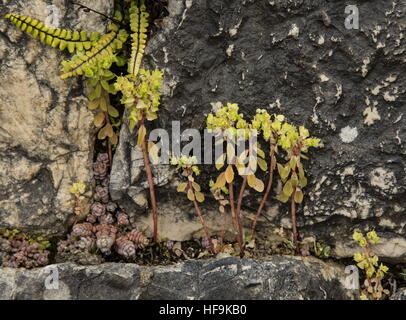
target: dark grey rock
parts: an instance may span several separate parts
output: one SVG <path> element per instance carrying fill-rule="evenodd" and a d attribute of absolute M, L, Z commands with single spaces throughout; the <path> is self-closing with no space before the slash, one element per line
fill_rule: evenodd
<path fill-rule="evenodd" d="M 154 267 L 143 267 L 132 264 L 107 263 L 96 266 L 81 266 L 70 263 L 53 265 L 38 269 L 31 270 L 0 268 L 0 299 L 7 299 L 165 299 L 295 299 L 349 299 L 354 297 L 353 292 L 344 288 L 343 284 L 345 276 L 344 269 L 336 265 L 326 263 L 313 258 L 302 258 L 275 256 L 268 260 L 261 261 L 232 258 L 201 261 L 191 260 L 177 265 Z M 45 289 L 45 280 L 50 274 L 50 268 L 57 268 L 59 275 L 59 289 Z"/>
<path fill-rule="evenodd" d="M 406 288 L 400 288 L 389 298 L 392 300 L 406 300 Z"/>
<path fill-rule="evenodd" d="M 211 103 L 236 102 L 247 117 L 252 116 L 257 108 L 266 108 L 270 113 L 283 113 L 291 123 L 307 126 L 312 134 L 322 139 L 325 148 L 310 151 L 310 159 L 305 164 L 310 184 L 305 190 L 305 200 L 298 212 L 298 225 L 303 236 L 314 236 L 334 247 L 336 257 L 350 257 L 354 251 L 351 235 L 355 227 L 365 230 L 375 228 L 384 240 L 376 252 L 385 260 L 406 262 L 405 131 L 405 98 L 406 78 L 404 70 L 405 42 L 401 31 L 404 27 L 405 3 L 401 1 L 353 1 L 359 8 L 360 30 L 348 30 L 344 27 L 346 2 L 321 0 L 229 1 L 183 1 L 169 0 L 170 16 L 164 20 L 163 29 L 148 44 L 145 64 L 163 70 L 165 75 L 161 110 L 155 126 L 171 130 L 171 121 L 179 120 L 183 129 L 190 128 L 205 129 L 205 118 L 212 108 Z M 136 162 L 128 163 L 132 151 L 128 139 L 135 140 L 123 131 L 119 148 L 122 152 L 113 160 L 118 163 L 112 174 L 112 178 L 127 175 L 126 180 L 110 186 L 112 192 L 120 192 L 129 210 L 145 213 L 130 200 L 138 196 L 130 191 L 145 184 L 145 175 L 132 176 Z M 179 209 L 181 222 L 189 212 L 190 219 L 194 219 L 192 206 L 177 196 L 172 183 L 157 189 L 161 217 L 171 213 L 173 201 Z M 259 231 L 266 234 L 280 227 L 290 228 L 289 207 L 272 200 L 271 208 L 267 207 L 267 219 L 260 220 Z M 258 204 L 258 195 L 253 194 L 243 203 L 244 214 L 254 213 Z M 178 230 L 178 241 L 194 235 L 172 219 L 173 223 L 163 229 Z M 216 204 L 209 202 L 204 210 L 214 210 Z M 208 179 L 202 177 L 200 183 L 207 186 Z M 211 170 L 204 173 L 216 174 Z"/>

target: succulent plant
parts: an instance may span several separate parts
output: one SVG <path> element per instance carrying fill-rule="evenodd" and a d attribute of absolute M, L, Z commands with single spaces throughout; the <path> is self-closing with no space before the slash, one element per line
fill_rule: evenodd
<path fill-rule="evenodd" d="M 116 239 L 117 229 L 115 226 L 106 224 L 102 224 L 97 226 L 96 227 L 96 245 L 99 250 L 103 253 L 107 255 L 111 253 L 111 248 L 113 245 Z"/>
<path fill-rule="evenodd" d="M 132 241 L 135 245 L 137 249 L 140 248 L 144 248 L 147 244 L 148 246 L 149 241 L 145 235 L 141 232 L 135 229 L 126 234 L 128 235 L 128 239 Z"/>
<path fill-rule="evenodd" d="M 99 202 L 94 202 L 91 207 L 91 214 L 97 217 L 99 217 L 105 214 L 106 212 L 106 206 Z"/>
<path fill-rule="evenodd" d="M 129 218 L 127 214 L 123 212 L 120 212 L 116 215 L 117 221 L 118 226 L 126 226 L 130 225 L 130 223 Z"/>
<path fill-rule="evenodd" d="M 118 238 L 117 239 L 115 244 L 116 252 L 120 255 L 126 258 L 129 258 L 134 256 L 136 251 L 136 247 L 134 243 L 130 240 L 129 239 L 127 235 L 125 235 Z"/>
<path fill-rule="evenodd" d="M 116 211 L 118 207 L 116 203 L 114 202 L 108 202 L 106 205 L 106 210 L 112 213 Z"/>
<path fill-rule="evenodd" d="M 107 213 L 103 215 L 99 217 L 98 216 L 98 220 L 100 224 L 114 224 L 115 220 L 112 214 L 111 213 Z"/>
<path fill-rule="evenodd" d="M 102 186 L 96 186 L 96 188 L 94 198 L 97 201 L 99 201 L 103 203 L 108 203 L 109 201 L 109 194 L 108 187 Z"/>
<path fill-rule="evenodd" d="M 17 267 L 32 268 L 42 266 L 48 264 L 48 259 L 49 251 L 42 249 L 40 244 L 36 242 L 30 244 L 30 242 L 26 240 L 16 240 L 12 239 L 14 240 L 9 240 L 8 248 L 2 258 L 2 265 L 5 267 L 19 268 Z"/>
<path fill-rule="evenodd" d="M 93 235 L 94 228 L 92 224 L 88 222 L 84 222 L 86 223 L 79 223 L 74 225 L 72 231 L 72 236 L 75 237 L 79 236 L 88 237 Z"/>

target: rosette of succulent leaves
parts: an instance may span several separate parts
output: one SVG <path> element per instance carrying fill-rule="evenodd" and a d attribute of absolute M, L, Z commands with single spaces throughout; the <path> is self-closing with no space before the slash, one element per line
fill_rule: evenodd
<path fill-rule="evenodd" d="M 16 229 L 12 230 L 0 230 L 0 261 L 2 266 L 6 267 L 17 268 L 21 267 L 28 268 L 40 267 L 48 264 L 49 253 L 50 242 L 40 236 L 36 237 L 29 236 Z"/>
<path fill-rule="evenodd" d="M 112 148 L 118 141 L 117 130 L 121 123 L 119 112 L 110 102 L 110 95 L 114 95 L 118 92 L 112 82 L 117 78 L 111 69 L 112 65 L 123 66 L 127 63 L 127 58 L 122 50 L 131 32 L 131 53 L 128 61 L 128 72 L 134 80 L 137 75 L 141 64 L 147 37 L 149 15 L 146 9 L 145 0 L 131 0 L 120 3 L 120 10 L 116 11 L 106 34 L 102 35 L 96 32 L 90 32 L 83 30 L 74 31 L 65 29 L 48 27 L 45 23 L 29 16 L 21 16 L 15 13 L 9 13 L 4 16 L 20 29 L 46 44 L 62 51 L 66 50 L 73 55 L 71 59 L 63 62 L 61 67 L 62 73 L 61 78 L 64 79 L 75 76 L 83 76 L 89 89 L 88 96 L 89 100 L 88 109 L 97 111 L 93 122 L 99 130 L 97 137 L 102 140 L 107 138 L 111 166 Z"/>
<path fill-rule="evenodd" d="M 188 199 L 194 203 L 195 212 L 199 219 L 203 227 L 208 243 L 208 249 L 215 255 L 215 250 L 212 239 L 198 203 L 202 203 L 205 199 L 204 195 L 201 191 L 201 187 L 195 180 L 194 175 L 200 175 L 200 170 L 197 165 L 198 161 L 195 156 L 189 157 L 182 155 L 179 157 L 172 157 L 170 161 L 170 165 L 176 166 L 176 170 L 179 171 L 180 170 L 183 177 L 184 177 L 188 180 L 179 184 L 176 190 L 181 193 L 186 193 Z"/>
<path fill-rule="evenodd" d="M 358 266 L 365 274 L 365 279 L 360 294 L 360 300 L 378 300 L 382 299 L 387 295 L 389 295 L 389 290 L 383 288 L 382 283 L 383 276 L 389 271 L 388 267 L 381 263 L 379 265 L 379 258 L 372 250 L 371 246 L 375 245 L 380 243 L 380 238 L 374 230 L 368 232 L 365 237 L 359 230 L 355 230 L 353 234 L 353 239 L 358 243 L 362 250 L 362 252 L 358 252 L 354 254 L 354 259 Z"/>

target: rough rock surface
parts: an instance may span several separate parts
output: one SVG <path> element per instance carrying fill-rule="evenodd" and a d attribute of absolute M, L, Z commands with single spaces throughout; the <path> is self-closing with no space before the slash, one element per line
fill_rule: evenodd
<path fill-rule="evenodd" d="M 264 261 L 230 258 L 202 261 L 190 260 L 184 263 L 170 266 L 150 267 L 142 267 L 132 264 L 107 263 L 96 266 L 79 266 L 71 263 L 52 265 L 40 269 L 30 270 L 0 268 L 0 299 L 234 299 L 351 299 L 354 293 L 343 286 L 345 274 L 342 268 L 311 258 L 304 259 L 291 257 L 275 256 L 268 260 Z M 59 289 L 46 289 L 44 284 L 47 277 L 56 272 L 49 269 L 57 267 L 59 278 Z"/>
<path fill-rule="evenodd" d="M 302 233 L 312 235 L 335 246 L 335 256 L 347 257 L 352 255 L 351 233 L 354 227 L 365 229 L 374 228 L 381 233 L 384 239 L 378 253 L 382 257 L 395 261 L 406 261 L 405 130 L 405 101 L 406 79 L 404 68 L 405 57 L 404 18 L 406 9 L 404 1 L 352 1 L 359 8 L 359 30 L 345 28 L 345 2 L 323 0 L 225 1 L 169 0 L 170 16 L 163 21 L 163 29 L 149 42 L 145 62 L 166 72 L 162 108 L 157 126 L 170 130 L 171 121 L 180 120 L 182 128 L 205 128 L 205 115 L 211 111 L 213 103 L 237 102 L 245 114 L 252 115 L 258 107 L 284 114 L 292 123 L 308 127 L 312 134 L 322 138 L 324 148 L 311 152 L 311 160 L 306 163 L 310 184 L 305 190 L 304 206 L 299 209 L 298 224 Z M 111 189 L 120 195 L 133 210 L 140 209 L 135 198 L 146 204 L 146 196 L 139 189 L 146 177 L 139 170 L 142 162 L 133 161 L 134 149 L 130 147 L 133 138 L 123 133 L 113 172 Z M 171 210 L 170 202 L 176 202 L 180 213 L 179 220 L 183 221 L 187 211 L 193 220 L 193 207 L 189 204 L 174 200 L 173 185 L 167 185 L 157 189 L 161 215 L 169 214 Z M 273 200 L 261 225 L 265 232 L 271 232 L 274 227 L 290 227 L 288 208 Z M 179 240 L 193 236 L 179 224 L 173 223 L 164 228 L 176 231 Z M 258 205 L 255 196 L 244 203 L 244 214 L 252 213 Z M 161 179 L 161 186 L 170 179 Z M 168 178 L 172 174 L 162 170 Z"/>
<path fill-rule="evenodd" d="M 19 30 L 7 20 L 0 18 L 0 192 L 0 228 L 16 228 L 43 235 L 62 234 L 72 213 L 71 195 L 67 191 L 72 182 L 82 181 L 88 183 L 91 177 L 91 166 L 93 154 L 93 114 L 87 110 L 82 84 L 77 78 L 66 80 L 59 79 L 60 61 L 70 56 L 46 45 Z M 48 1 L 37 0 L 29 1 L 6 0 L 0 3 L 0 15 L 13 11 L 20 15 L 28 15 L 62 28 L 104 32 L 107 25 L 106 21 L 98 15 L 74 10 L 73 5 L 61 0 L 53 1 L 54 10 L 53 15 Z M 108 13 L 112 10 L 111 1 L 83 1 L 84 5 L 91 2 L 92 6 L 99 11 Z"/>
<path fill-rule="evenodd" d="M 395 292 L 390 298 L 392 300 L 406 300 L 406 288 L 401 288 Z"/>

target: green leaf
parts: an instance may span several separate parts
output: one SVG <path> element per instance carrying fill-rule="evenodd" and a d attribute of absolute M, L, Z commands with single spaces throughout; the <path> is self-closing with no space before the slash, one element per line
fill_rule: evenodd
<path fill-rule="evenodd" d="M 111 125 L 112 124 L 107 124 L 105 128 L 106 128 L 106 135 L 111 138 L 115 135 L 113 128 Z"/>
<path fill-rule="evenodd" d="M 113 131 L 113 134 L 110 138 L 109 136 L 109 140 L 112 145 L 116 145 L 118 142 L 118 138 L 117 133 L 116 135 Z"/>
<path fill-rule="evenodd" d="M 108 114 L 113 117 L 115 118 L 119 116 L 119 113 L 117 109 L 110 105 L 107 106 L 108 112 Z"/>
<path fill-rule="evenodd" d="M 260 146 L 257 146 L 256 151 L 258 156 L 262 158 L 265 158 L 265 153 L 258 147 Z"/>
<path fill-rule="evenodd" d="M 276 196 L 277 200 L 278 200 L 284 203 L 285 203 L 289 200 L 289 196 L 286 196 L 283 192 Z"/>
<path fill-rule="evenodd" d="M 103 128 L 99 130 L 98 135 L 98 139 L 103 140 L 107 137 L 106 127 L 103 127 Z"/>
<path fill-rule="evenodd" d="M 296 162 L 297 162 L 295 157 L 293 156 L 292 156 L 289 162 L 290 168 L 293 170 L 295 170 L 296 166 Z"/>
<path fill-rule="evenodd" d="M 144 125 L 141 125 L 138 131 L 138 135 L 137 144 L 140 148 L 141 147 L 145 139 L 146 133 L 146 129 Z"/>
<path fill-rule="evenodd" d="M 308 181 L 306 177 L 303 177 L 299 179 L 299 186 L 303 188 L 307 185 Z"/>
<path fill-rule="evenodd" d="M 227 183 L 231 183 L 234 179 L 234 172 L 233 167 L 232 165 L 228 165 L 228 166 L 225 172 L 225 178 L 227 182 Z"/>
<path fill-rule="evenodd" d="M 289 197 L 290 197 L 293 192 L 293 188 L 292 185 L 291 180 L 288 180 L 285 184 L 283 188 L 283 194 L 284 194 Z"/>
<path fill-rule="evenodd" d="M 224 187 L 226 183 L 225 174 L 223 171 L 218 177 L 215 184 L 215 187 L 220 188 Z"/>
<path fill-rule="evenodd" d="M 277 165 L 278 171 L 279 174 L 282 180 L 285 181 L 289 175 L 291 170 L 290 166 L 285 166 L 285 167 L 278 163 Z"/>
<path fill-rule="evenodd" d="M 192 185 L 194 190 L 199 192 L 200 190 L 201 192 L 201 188 L 200 185 L 195 182 L 192 182 Z"/>
<path fill-rule="evenodd" d="M 89 101 L 88 105 L 88 109 L 91 110 L 95 110 L 99 107 L 100 103 L 100 99 L 96 99 L 92 101 Z"/>
<path fill-rule="evenodd" d="M 177 190 L 179 192 L 184 192 L 186 189 L 187 185 L 186 181 L 185 183 L 182 183 L 178 185 Z"/>
<path fill-rule="evenodd" d="M 227 143 L 227 155 L 228 163 L 232 163 L 234 159 L 235 155 L 235 151 L 234 147 L 231 143 Z"/>
<path fill-rule="evenodd" d="M 264 188 L 264 184 L 263 181 L 257 178 L 256 179 L 256 180 L 253 188 L 257 191 L 259 192 L 263 192 Z"/>
<path fill-rule="evenodd" d="M 216 160 L 215 165 L 216 169 L 218 170 L 222 168 L 224 166 L 226 158 L 226 154 L 225 153 L 223 154 Z"/>
<path fill-rule="evenodd" d="M 292 187 L 295 188 L 298 184 L 299 182 L 296 172 L 293 172 L 290 180 L 292 184 Z"/>
<path fill-rule="evenodd" d="M 195 194 L 196 200 L 201 203 L 204 202 L 205 197 L 204 197 L 203 193 L 197 191 Z"/>
<path fill-rule="evenodd" d="M 296 189 L 294 196 L 294 201 L 299 204 L 300 203 L 303 201 L 303 193 L 300 189 Z"/>
<path fill-rule="evenodd" d="M 192 189 L 188 189 L 187 196 L 190 201 L 195 201 L 195 197 L 194 193 Z"/>
<path fill-rule="evenodd" d="M 100 127 L 104 124 L 105 118 L 105 116 L 103 112 L 98 112 L 95 117 L 94 120 L 94 124 L 96 127 Z"/>
<path fill-rule="evenodd" d="M 266 171 L 268 167 L 267 162 L 264 160 L 260 158 L 257 158 L 258 164 L 261 169 L 261 170 Z"/>
<path fill-rule="evenodd" d="M 110 91 L 110 87 L 109 83 L 105 80 L 101 80 L 100 82 L 102 87 L 104 87 L 102 88 L 108 92 Z"/>
<path fill-rule="evenodd" d="M 247 182 L 250 187 L 253 188 L 255 187 L 256 179 L 255 175 L 251 174 L 249 175 L 247 175 Z"/>
<path fill-rule="evenodd" d="M 102 97 L 99 99 L 100 101 L 99 105 L 101 110 L 105 112 L 109 111 L 108 110 L 107 100 Z"/>

